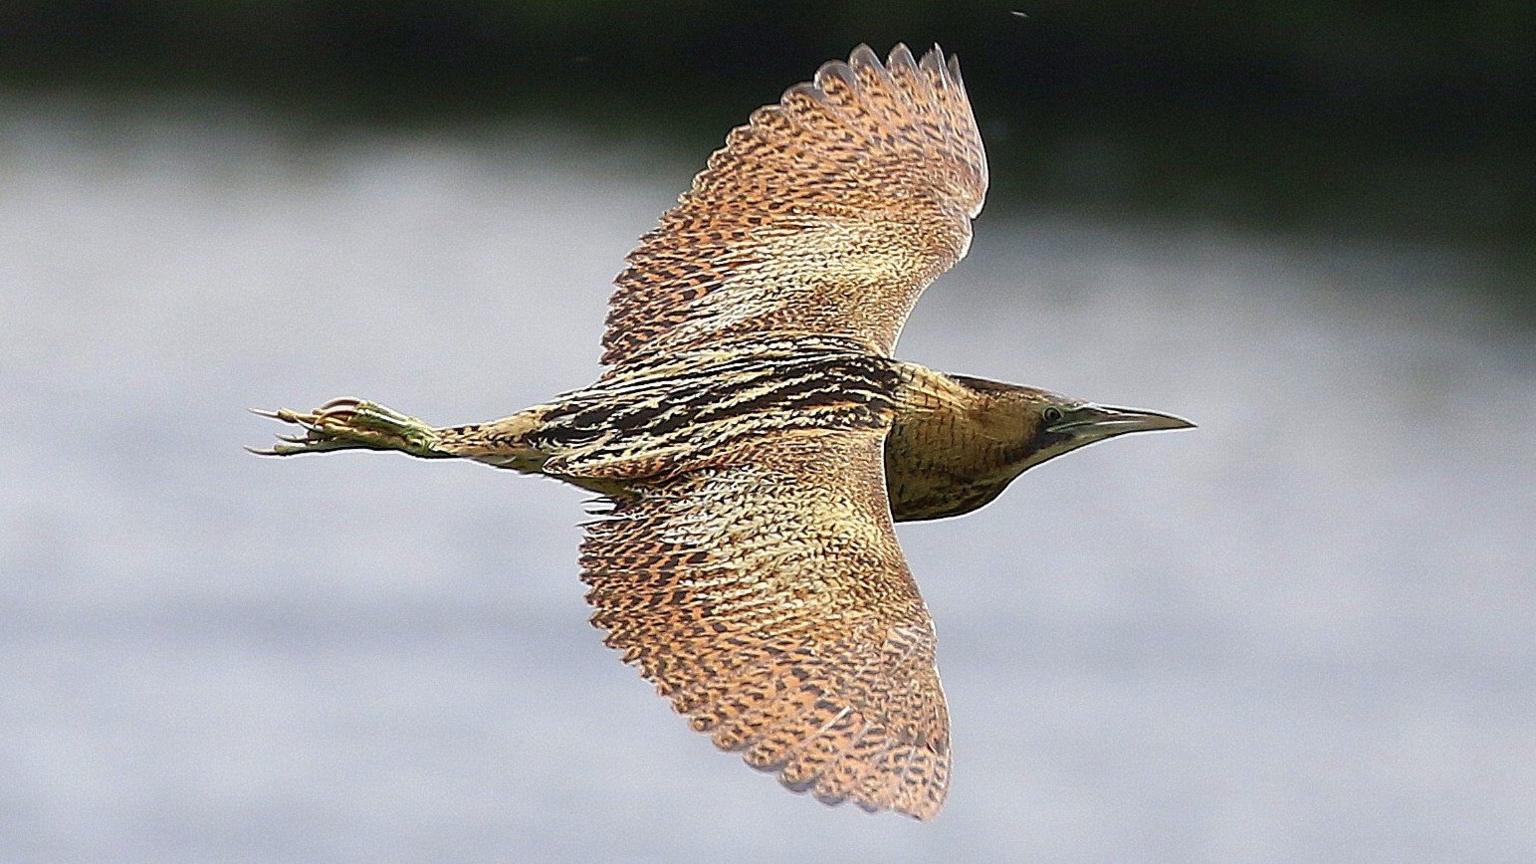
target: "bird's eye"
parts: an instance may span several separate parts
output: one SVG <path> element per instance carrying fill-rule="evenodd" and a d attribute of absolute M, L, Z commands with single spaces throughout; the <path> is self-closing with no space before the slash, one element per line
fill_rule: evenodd
<path fill-rule="evenodd" d="M 1042 414 L 1044 421 L 1048 424 L 1054 424 L 1060 422 L 1063 418 L 1063 413 L 1059 408 L 1052 406 L 1044 409 Z"/>

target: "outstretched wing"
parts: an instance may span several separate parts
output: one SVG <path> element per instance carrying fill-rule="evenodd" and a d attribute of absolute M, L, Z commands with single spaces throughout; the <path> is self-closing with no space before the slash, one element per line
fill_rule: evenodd
<path fill-rule="evenodd" d="M 946 62 L 936 45 L 917 62 L 904 45 L 897 45 L 884 66 L 866 45 L 853 50 L 849 60 L 825 63 L 812 81 L 789 88 L 778 103 L 755 110 L 748 124 L 733 130 L 676 206 L 627 258 L 629 266 L 617 278 L 603 339 L 605 364 L 622 364 L 631 356 L 760 332 L 831 334 L 855 338 L 875 353 L 889 356 L 906 317 L 925 285 L 964 256 L 970 242 L 970 221 L 981 209 L 987 185 L 985 155 L 955 59 Z"/>
<path fill-rule="evenodd" d="M 934 662 L 934 629 L 894 536 L 884 489 L 880 429 L 781 432 L 736 444 L 687 474 L 641 486 L 606 518 L 589 526 L 582 553 L 583 579 L 590 587 L 594 623 L 608 631 L 606 643 L 618 650 L 722 749 L 741 751 L 750 766 L 778 772 L 782 783 L 831 804 L 850 799 L 869 810 L 893 809 L 922 819 L 936 814 L 945 799 L 950 763 L 947 711 Z"/>

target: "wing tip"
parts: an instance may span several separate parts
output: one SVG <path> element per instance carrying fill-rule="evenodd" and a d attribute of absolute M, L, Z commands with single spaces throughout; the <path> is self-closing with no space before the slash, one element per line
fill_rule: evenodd
<path fill-rule="evenodd" d="M 776 753 L 775 758 L 765 759 L 753 750 L 761 735 L 725 742 L 712 735 L 712 742 L 722 751 L 741 754 L 742 761 L 757 772 L 774 775 L 782 787 L 796 795 L 807 795 L 823 805 L 835 807 L 849 802 L 870 815 L 888 811 L 920 821 L 930 821 L 942 810 L 948 794 L 949 776 L 949 757 L 947 748 L 939 749 L 920 743 L 909 743 L 902 772 L 894 772 L 885 757 L 895 750 L 889 747 L 876 758 L 859 757 L 848 750 L 803 773 L 797 769 L 797 757 L 801 756 L 808 741 Z M 926 753 L 935 769 L 924 783 L 907 783 L 907 773 L 915 759 Z M 838 764 L 854 759 L 854 773 L 837 776 Z M 691 712 L 679 711 L 688 715 L 693 724 Z M 696 731 L 712 731 L 694 726 Z"/>
<path fill-rule="evenodd" d="M 832 78 L 838 79 L 840 83 L 849 88 L 856 89 L 858 85 L 856 76 L 851 65 L 851 57 L 849 61 L 837 59 L 827 60 L 818 68 L 810 82 L 803 82 L 788 89 L 786 95 L 795 91 L 796 87 L 809 86 L 824 94 Z"/>
<path fill-rule="evenodd" d="M 958 55 L 951 55 L 948 59 L 946 66 L 949 76 L 953 83 L 960 89 L 962 93 L 965 91 Z"/>
<path fill-rule="evenodd" d="M 876 66 L 882 66 L 880 58 L 868 44 L 861 42 L 850 51 L 848 62 L 851 66 L 867 65 Z"/>

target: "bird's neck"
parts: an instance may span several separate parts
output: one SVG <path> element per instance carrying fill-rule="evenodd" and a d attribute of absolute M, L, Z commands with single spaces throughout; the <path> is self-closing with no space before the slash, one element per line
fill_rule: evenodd
<path fill-rule="evenodd" d="M 894 516 L 899 520 L 936 518 L 968 512 L 990 501 L 1029 465 L 1032 408 L 1021 387 L 943 374 L 912 364 L 904 364 L 896 414 L 886 445 L 887 484 Z"/>

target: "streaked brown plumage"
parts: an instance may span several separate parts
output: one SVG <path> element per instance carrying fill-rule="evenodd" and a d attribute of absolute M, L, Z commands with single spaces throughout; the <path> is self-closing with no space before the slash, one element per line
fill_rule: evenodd
<path fill-rule="evenodd" d="M 1026 468 L 1078 446 L 1125 432 L 1190 425 L 1165 415 L 1102 407 L 1039 390 L 934 372 L 890 357 L 907 314 L 926 284 L 964 255 L 987 188 L 986 158 L 957 65 L 934 48 L 918 61 L 899 44 L 884 65 L 863 45 L 750 117 L 630 257 L 613 293 L 603 345 L 608 370 L 595 384 L 494 422 L 438 428 L 370 403 L 339 399 L 311 413 L 272 412 L 305 430 L 265 452 L 280 455 L 348 449 L 395 450 L 426 458 L 465 458 L 564 480 L 607 496 L 613 508 L 588 528 L 580 559 L 595 623 L 700 732 L 818 799 L 931 817 L 943 806 L 950 771 L 949 720 L 935 665 L 934 628 L 893 533 L 892 522 L 963 514 L 988 502 Z"/>

